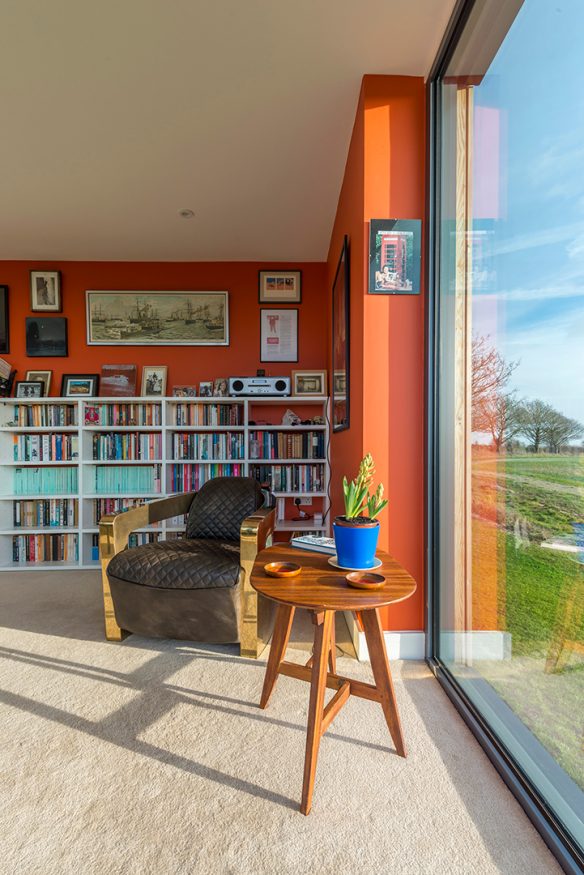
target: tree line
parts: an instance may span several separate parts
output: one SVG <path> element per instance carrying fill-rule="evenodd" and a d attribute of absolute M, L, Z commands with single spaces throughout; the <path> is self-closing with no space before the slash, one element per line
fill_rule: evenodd
<path fill-rule="evenodd" d="M 549 404 L 539 399 L 529 400 L 518 398 L 515 391 L 508 391 L 507 385 L 519 362 L 507 362 L 485 336 L 475 336 L 472 341 L 471 360 L 472 425 L 473 431 L 485 432 L 491 435 L 493 447 L 498 452 L 512 441 L 523 438 L 532 452 L 537 453 L 544 449 L 552 453 L 559 453 L 573 441 L 584 437 L 584 428 L 580 422 L 566 416 Z"/>

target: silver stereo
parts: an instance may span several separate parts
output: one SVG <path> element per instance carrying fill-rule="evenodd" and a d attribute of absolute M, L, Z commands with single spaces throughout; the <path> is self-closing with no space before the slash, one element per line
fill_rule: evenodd
<path fill-rule="evenodd" d="M 230 396 L 251 396 L 255 395 L 276 396 L 286 396 L 290 395 L 291 387 L 291 379 L 288 377 L 230 377 L 228 383 L 228 391 Z"/>

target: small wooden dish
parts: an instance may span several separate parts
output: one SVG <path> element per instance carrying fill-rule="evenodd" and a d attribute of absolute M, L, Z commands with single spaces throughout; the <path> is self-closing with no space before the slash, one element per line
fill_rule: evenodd
<path fill-rule="evenodd" d="M 263 567 L 266 574 L 272 577 L 283 578 L 288 578 L 297 576 L 301 570 L 301 566 L 295 563 L 285 562 L 270 562 Z"/>
<path fill-rule="evenodd" d="M 370 572 L 356 571 L 346 575 L 346 579 L 350 586 L 361 589 L 370 590 L 376 590 L 381 588 L 385 585 L 386 581 L 385 577 L 379 574 Z"/>

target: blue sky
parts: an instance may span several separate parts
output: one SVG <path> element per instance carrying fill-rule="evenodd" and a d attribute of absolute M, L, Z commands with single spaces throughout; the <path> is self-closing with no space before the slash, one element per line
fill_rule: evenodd
<path fill-rule="evenodd" d="M 542 399 L 584 424 L 584 75 L 582 71 L 582 47 L 584 43 L 584 0 L 526 0 L 481 85 L 475 88 L 475 108 L 497 108 L 502 132 L 499 156 L 500 215 L 495 220 L 477 216 L 476 228 L 493 230 L 483 268 L 488 278 L 483 289 L 473 294 L 473 331 L 490 335 L 497 349 L 509 360 L 521 360 L 510 385 L 521 397 Z M 493 162 L 482 150 L 473 168 L 476 176 L 492 172 Z"/>

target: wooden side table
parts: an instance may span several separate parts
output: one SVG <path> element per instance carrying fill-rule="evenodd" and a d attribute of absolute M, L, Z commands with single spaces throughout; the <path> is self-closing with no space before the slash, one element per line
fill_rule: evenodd
<path fill-rule="evenodd" d="M 266 708 L 279 674 L 311 682 L 303 786 L 300 810 L 305 814 L 310 813 L 320 739 L 349 697 L 353 695 L 380 703 L 397 753 L 405 758 L 406 752 L 378 608 L 403 600 L 415 593 L 416 583 L 387 553 L 377 552 L 383 564 L 375 571 L 387 577 L 384 588 L 372 592 L 351 588 L 345 579 L 346 572 L 334 568 L 328 563 L 329 555 L 277 545 L 258 553 L 251 576 L 251 585 L 263 596 L 277 603 L 275 625 L 260 703 L 261 708 Z M 365 634 L 375 683 L 369 684 L 336 674 L 334 623 L 335 611 L 352 611 Z M 313 655 L 305 666 L 284 660 L 296 607 L 311 611 L 315 632 Z M 302 565 L 302 572 L 295 578 L 280 579 L 269 577 L 263 570 L 265 564 L 276 561 L 293 562 Z M 324 709 L 326 687 L 337 691 Z"/>

